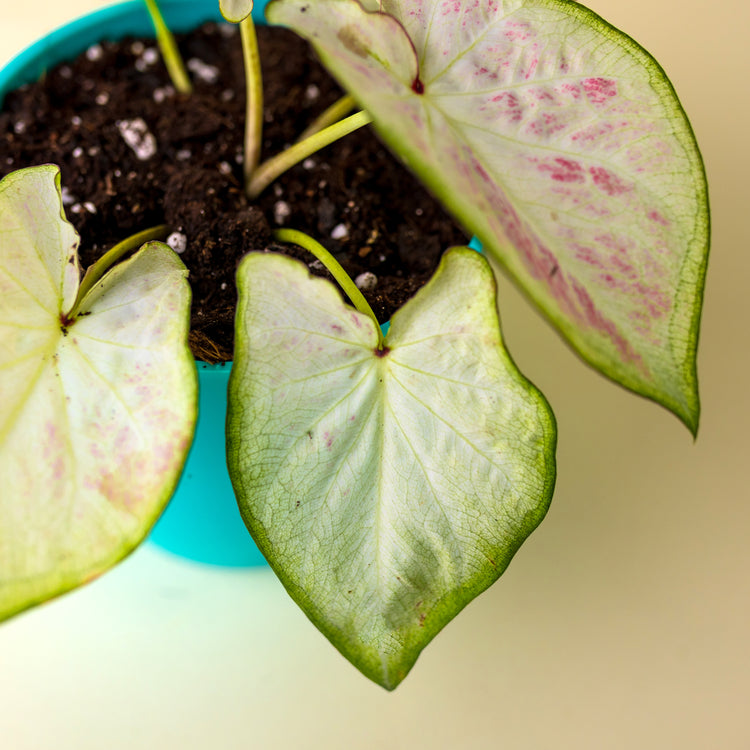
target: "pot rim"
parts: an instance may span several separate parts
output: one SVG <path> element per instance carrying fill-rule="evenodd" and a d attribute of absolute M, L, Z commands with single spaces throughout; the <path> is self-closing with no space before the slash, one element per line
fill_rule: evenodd
<path fill-rule="evenodd" d="M 8 92 L 39 79 L 49 67 L 76 57 L 97 41 L 108 40 L 115 41 L 127 36 L 156 36 L 145 5 L 142 0 L 126 0 L 108 7 L 97 9 L 67 22 L 44 35 L 21 51 L 0 68 L 0 107 Z M 223 22 L 217 1 L 195 0 L 160 0 L 160 8 L 171 30 L 177 33 L 185 32 L 206 21 Z M 265 23 L 263 13 L 267 0 L 257 0 L 253 14 L 256 23 Z"/>

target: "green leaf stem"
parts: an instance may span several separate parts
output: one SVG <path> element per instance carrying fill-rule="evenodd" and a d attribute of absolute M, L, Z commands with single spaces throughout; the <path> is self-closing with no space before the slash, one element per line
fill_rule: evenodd
<path fill-rule="evenodd" d="M 166 24 L 158 4 L 156 0 L 144 0 L 147 9 L 153 23 L 158 45 L 171 80 L 178 92 L 188 95 L 192 93 L 192 86 L 175 38 Z"/>

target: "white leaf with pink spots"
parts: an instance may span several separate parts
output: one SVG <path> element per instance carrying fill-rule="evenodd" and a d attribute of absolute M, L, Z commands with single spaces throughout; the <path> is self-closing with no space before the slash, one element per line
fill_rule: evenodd
<path fill-rule="evenodd" d="M 695 431 L 699 412 L 694 360 L 708 242 L 707 194 L 701 159 L 689 125 L 667 78 L 652 58 L 633 41 L 579 5 L 551 0 L 382 0 L 366 0 L 367 11 L 354 0 L 272 0 L 266 12 L 271 22 L 287 25 L 312 41 L 325 63 L 372 117 L 381 137 L 415 171 L 467 229 L 478 236 L 492 260 L 498 260 L 585 359 L 622 385 L 664 404 Z"/>
<path fill-rule="evenodd" d="M 148 243 L 126 261 L 113 268 L 86 294 L 73 320 L 66 319 L 79 292 L 78 236 L 64 217 L 57 167 L 45 166 L 15 172 L 0 181 L 0 475 L 3 485 L 0 495 L 0 620 L 91 580 L 128 554 L 144 538 L 174 490 L 191 441 L 196 414 L 196 369 L 186 343 L 190 296 L 184 265 L 165 244 Z"/>

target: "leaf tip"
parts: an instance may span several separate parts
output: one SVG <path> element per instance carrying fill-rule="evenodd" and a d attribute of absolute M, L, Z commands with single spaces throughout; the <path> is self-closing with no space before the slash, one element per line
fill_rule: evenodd
<path fill-rule="evenodd" d="M 697 392 L 696 390 L 693 401 L 690 408 L 683 413 L 676 413 L 676 415 L 687 428 L 690 432 L 694 442 L 697 441 L 700 418 L 700 405 Z"/>

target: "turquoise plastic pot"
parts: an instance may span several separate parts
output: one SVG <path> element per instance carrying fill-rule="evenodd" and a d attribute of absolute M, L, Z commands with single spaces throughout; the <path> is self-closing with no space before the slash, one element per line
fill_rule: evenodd
<path fill-rule="evenodd" d="M 199 416 L 194 441 L 178 487 L 168 507 L 152 531 L 150 541 L 172 552 L 197 561 L 228 566 L 244 566 L 263 565 L 265 561 L 249 535 L 240 516 L 226 467 L 225 442 L 225 422 L 227 406 L 227 387 L 231 365 L 216 366 L 199 363 Z M 35 81 L 48 69 L 64 61 L 73 59 L 95 43 L 130 36 L 153 37 L 153 27 L 142 0 L 134 0 L 88 14 L 51 33 L 21 53 L 0 71 L 0 105 L 7 93 L 26 83 Z M 221 21 L 217 0 L 160 0 L 160 6 L 169 27 L 175 32 L 188 31 L 209 20 Z M 254 15 L 260 24 L 266 0 L 256 0 Z"/>

